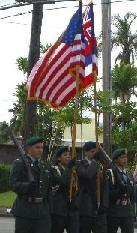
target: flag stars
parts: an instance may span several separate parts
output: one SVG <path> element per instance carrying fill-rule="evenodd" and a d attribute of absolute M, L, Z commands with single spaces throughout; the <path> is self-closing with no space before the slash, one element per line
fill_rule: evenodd
<path fill-rule="evenodd" d="M 64 106 L 75 96 L 76 90 L 76 71 L 77 65 L 79 66 L 81 83 L 80 84 L 80 91 L 86 88 L 94 82 L 94 73 L 97 72 L 97 48 L 96 39 L 92 33 L 92 26 L 94 29 L 94 21 L 91 25 L 91 16 L 93 16 L 93 13 L 90 8 L 87 8 L 82 16 L 81 8 L 74 14 L 65 32 L 64 31 L 59 40 L 50 49 L 39 62 L 36 67 L 34 67 L 29 78 L 28 93 L 28 98 L 34 98 L 37 96 L 38 98 L 50 103 L 52 107 L 56 108 Z"/>
<path fill-rule="evenodd" d="M 67 44 L 69 45 L 73 45 L 73 42 L 77 33 L 80 31 L 81 27 L 81 22 L 80 20 L 82 16 L 79 11 L 77 11 L 74 16 L 73 19 L 74 20 L 71 20 L 69 25 L 67 29 L 64 34 L 64 37 L 62 38 L 62 42 Z"/>

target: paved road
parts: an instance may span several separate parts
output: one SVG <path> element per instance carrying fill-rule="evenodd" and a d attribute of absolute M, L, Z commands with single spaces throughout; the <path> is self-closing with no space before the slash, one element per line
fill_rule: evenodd
<path fill-rule="evenodd" d="M 0 217 L 0 233 L 14 233 L 14 219 L 10 217 L 11 218 L 5 217 Z"/>
<path fill-rule="evenodd" d="M 0 233 L 14 233 L 14 219 L 10 217 L 11 218 L 5 217 L 0 217 Z M 137 233 L 137 229 L 136 228 L 134 233 Z M 117 232 L 120 233 L 120 231 Z"/>

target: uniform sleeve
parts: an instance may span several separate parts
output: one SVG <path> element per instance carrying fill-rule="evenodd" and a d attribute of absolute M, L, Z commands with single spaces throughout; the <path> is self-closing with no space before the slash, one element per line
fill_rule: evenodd
<path fill-rule="evenodd" d="M 107 171 L 108 179 L 109 188 L 109 192 L 110 200 L 115 201 L 119 198 L 120 192 L 120 188 L 117 184 L 116 186 L 117 182 L 117 181 L 116 177 L 113 172 L 112 169 L 111 169 Z"/>
<path fill-rule="evenodd" d="M 57 185 L 55 184 L 67 186 L 69 182 L 69 173 L 70 175 L 69 170 L 67 170 L 62 173 L 60 171 L 58 167 L 59 166 L 55 166 L 51 168 L 52 177 L 52 181 L 53 185 Z"/>
<path fill-rule="evenodd" d="M 12 168 L 10 172 L 10 177 L 9 182 L 12 190 L 18 194 L 21 195 L 27 194 L 29 189 L 29 182 L 24 182 L 22 178 L 23 178 L 24 170 L 25 169 L 22 161 L 20 160 L 15 160 L 13 164 Z"/>
<path fill-rule="evenodd" d="M 94 177 L 97 172 L 99 168 L 99 164 L 94 159 L 90 162 L 92 163 L 88 166 L 83 166 L 85 165 L 81 162 L 78 163 L 76 167 L 77 172 L 79 177 L 82 178 L 88 179 L 90 180 Z"/>
<path fill-rule="evenodd" d="M 112 175 L 111 173 L 108 173 L 109 180 L 108 178 L 109 184 L 110 198 L 112 201 L 116 201 L 119 198 L 124 194 L 127 194 L 129 198 L 130 196 L 131 198 L 131 196 L 133 192 L 133 188 L 131 184 L 130 183 L 126 184 L 124 184 L 121 180 L 120 182 L 120 177 L 118 175 L 115 171 L 112 171 Z"/>

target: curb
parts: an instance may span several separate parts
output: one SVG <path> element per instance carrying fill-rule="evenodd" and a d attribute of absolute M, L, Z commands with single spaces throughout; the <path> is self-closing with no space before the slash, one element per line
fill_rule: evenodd
<path fill-rule="evenodd" d="M 0 208 L 0 217 L 12 217 L 14 216 L 10 213 L 11 209 L 5 208 Z"/>
<path fill-rule="evenodd" d="M 10 209 L 4 208 L 0 208 L 0 217 L 14 217 L 13 214 L 10 213 Z M 137 228 L 137 219 L 134 223 L 134 228 Z"/>
<path fill-rule="evenodd" d="M 15 217 L 11 214 L 1 214 L 0 212 L 0 217 Z"/>

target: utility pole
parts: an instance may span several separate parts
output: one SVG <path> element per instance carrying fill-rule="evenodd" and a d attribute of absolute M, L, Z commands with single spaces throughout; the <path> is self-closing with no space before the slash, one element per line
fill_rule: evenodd
<path fill-rule="evenodd" d="M 33 67 L 38 60 L 40 55 L 40 39 L 42 22 L 43 14 L 43 3 L 40 3 L 36 2 L 38 3 L 33 3 L 32 19 L 31 28 L 31 35 L 29 52 L 28 61 L 28 77 Z M 24 119 L 25 117 L 24 128 L 24 142 L 25 142 L 27 138 L 37 133 L 37 115 L 36 111 L 37 103 L 36 101 L 27 101 L 26 99 L 25 110 L 25 114 Z"/>
<path fill-rule="evenodd" d="M 29 52 L 28 61 L 28 77 L 30 73 L 35 64 L 38 60 L 40 56 L 40 40 L 41 30 L 43 15 L 43 4 L 52 4 L 56 2 L 53 0 L 15 0 L 18 2 L 26 2 L 30 4 L 32 3 L 33 5 L 32 17 L 31 30 L 31 35 Z M 24 126 L 24 144 L 26 143 L 26 139 L 33 135 L 36 135 L 37 133 L 38 126 L 37 113 L 37 101 L 27 101 L 26 99 L 25 107 Z"/>
<path fill-rule="evenodd" d="M 102 0 L 102 50 L 103 68 L 103 91 L 109 90 L 110 91 L 112 90 L 112 86 L 111 69 L 111 4 L 110 0 Z M 112 147 L 111 136 L 112 131 L 111 129 L 112 125 L 111 114 L 110 112 L 104 112 L 103 115 L 103 146 L 108 155 L 112 154 L 111 153 L 111 145 Z M 110 105 L 111 103 L 111 98 L 109 101 Z"/>

